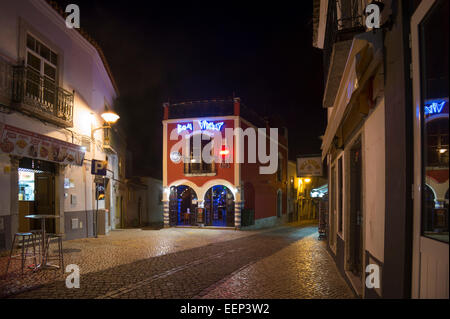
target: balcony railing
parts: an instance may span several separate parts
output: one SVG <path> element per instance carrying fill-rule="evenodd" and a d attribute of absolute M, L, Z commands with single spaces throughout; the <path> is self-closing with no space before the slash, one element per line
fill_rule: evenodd
<path fill-rule="evenodd" d="M 13 73 L 12 66 L 7 62 L 4 59 L 0 58 L 0 104 L 3 105 L 10 105 L 11 101 L 12 93 L 12 75 Z"/>
<path fill-rule="evenodd" d="M 192 162 L 190 163 L 184 163 L 184 174 L 188 176 L 191 175 L 215 175 L 216 173 L 215 164 L 214 162 L 210 163 L 200 162 Z"/>
<path fill-rule="evenodd" d="M 22 66 L 14 66 L 12 69 L 12 77 L 11 96 L 14 107 L 20 110 L 49 122 L 65 127 L 73 127 L 73 116 L 74 94 L 59 87 L 51 80 L 42 76 L 37 72 L 29 68 Z"/>
<path fill-rule="evenodd" d="M 326 80 L 334 43 L 352 39 L 354 35 L 365 31 L 364 24 L 364 10 L 366 1 L 362 0 L 329 0 L 328 5 L 324 46 L 324 65 L 325 78 Z"/>

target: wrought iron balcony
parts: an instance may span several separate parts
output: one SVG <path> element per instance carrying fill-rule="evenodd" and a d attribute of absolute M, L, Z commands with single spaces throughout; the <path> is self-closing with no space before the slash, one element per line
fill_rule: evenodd
<path fill-rule="evenodd" d="M 12 94 L 12 66 L 7 62 L 0 57 L 0 105 L 8 106 L 11 104 Z"/>
<path fill-rule="evenodd" d="M 37 72 L 29 68 L 22 66 L 12 66 L 7 62 L 0 58 L 0 103 L 6 106 L 34 116 L 48 122 L 64 127 L 73 127 L 73 116 L 74 94 L 59 87 L 52 81 L 42 76 Z"/>
<path fill-rule="evenodd" d="M 328 69 L 330 62 L 333 47 L 335 43 L 351 40 L 353 36 L 359 33 L 365 32 L 364 23 L 364 16 L 365 0 L 329 0 L 328 5 L 324 46 L 324 64 L 325 80 L 327 77 Z"/>

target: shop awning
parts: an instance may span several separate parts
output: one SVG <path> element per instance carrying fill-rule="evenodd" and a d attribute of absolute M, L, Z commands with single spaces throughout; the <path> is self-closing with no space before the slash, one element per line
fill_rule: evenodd
<path fill-rule="evenodd" d="M 5 124 L 5 123 L 0 122 L 0 152 L 18 156 L 26 157 L 63 164 L 82 165 L 84 160 L 85 152 L 81 146 L 40 134 Z"/>

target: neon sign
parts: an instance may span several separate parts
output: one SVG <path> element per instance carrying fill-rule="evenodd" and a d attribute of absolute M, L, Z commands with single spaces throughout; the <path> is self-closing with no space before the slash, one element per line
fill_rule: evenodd
<path fill-rule="evenodd" d="M 211 130 L 220 131 L 224 124 L 224 122 L 216 122 L 218 123 L 211 122 L 204 120 L 198 120 L 198 124 L 199 124 L 201 130 Z M 192 131 L 193 129 L 193 123 L 185 123 L 183 124 L 177 124 L 177 130 L 178 134 L 179 134 L 184 131 Z"/>
<path fill-rule="evenodd" d="M 189 123 L 185 124 L 177 124 L 177 128 L 178 134 L 182 132 L 182 131 L 191 130 L 192 132 L 193 127 L 192 123 Z"/>
<path fill-rule="evenodd" d="M 224 122 L 216 122 L 218 123 L 209 122 L 205 120 L 200 121 L 200 119 L 198 122 L 202 130 L 213 130 L 220 131 L 222 126 L 223 126 Z"/>
<path fill-rule="evenodd" d="M 442 111 L 447 101 L 443 100 L 445 101 L 432 102 L 428 104 L 425 105 L 424 110 L 425 115 L 440 114 Z"/>

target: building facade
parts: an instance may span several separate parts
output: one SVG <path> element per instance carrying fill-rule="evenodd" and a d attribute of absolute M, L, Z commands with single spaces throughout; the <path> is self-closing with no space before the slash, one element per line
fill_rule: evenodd
<path fill-rule="evenodd" d="M 165 104 L 163 126 L 163 178 L 164 226 L 198 225 L 216 227 L 230 227 L 238 229 L 242 226 L 259 227 L 276 225 L 285 220 L 287 215 L 287 131 L 278 132 L 276 141 L 269 133 L 269 123 L 263 120 L 242 104 L 239 98 L 220 100 L 211 100 Z M 272 143 L 275 147 L 277 163 L 276 173 L 260 174 L 260 168 L 268 165 L 257 160 L 253 163 L 247 159 L 258 154 L 259 145 L 249 151 L 249 131 L 257 132 L 258 127 L 264 131 L 263 136 L 266 146 Z M 219 134 L 222 142 L 218 145 L 214 144 L 208 152 L 214 159 L 208 163 L 204 158 L 195 156 L 196 150 L 203 154 L 207 145 L 214 134 Z M 186 146 L 187 152 L 182 152 L 173 147 L 179 142 Z M 226 134 L 226 129 L 232 129 L 235 133 L 230 136 Z M 195 140 L 196 135 L 201 137 L 197 146 Z M 236 162 L 243 154 L 245 161 Z"/>
<path fill-rule="evenodd" d="M 61 10 L 42 0 L 18 0 L 0 2 L 0 204 L 0 249 L 9 248 L 15 232 L 39 229 L 40 225 L 24 217 L 29 214 L 51 214 L 57 217 L 47 225 L 48 231 L 63 234 L 68 239 L 93 236 L 96 226 L 99 233 L 106 233 L 117 226 L 120 219 L 120 203 L 124 191 L 125 151 L 126 147 L 116 129 L 102 129 L 104 122 L 99 115 L 107 110 L 112 111 L 118 92 L 112 76 L 103 54 L 97 44 L 81 30 L 67 28 Z M 91 164 L 93 160 L 107 161 L 106 175 L 101 181 L 97 180 L 104 188 L 96 192 L 95 176 L 91 172 Z M 97 224 L 94 219 L 99 209 Z"/>
<path fill-rule="evenodd" d="M 448 1 L 431 0 L 413 1 L 380 1 L 380 28 L 366 23 L 365 8 L 371 1 L 329 0 L 315 0 L 314 5 L 314 22 L 313 45 L 324 52 L 325 89 L 323 103 L 328 113 L 328 123 L 322 145 L 322 157 L 326 158 L 329 169 L 329 219 L 328 240 L 330 250 L 341 272 L 359 295 L 365 298 L 449 298 L 448 239 Z M 374 265 L 379 271 L 380 287 L 368 287 L 366 283 L 367 265 Z"/>

